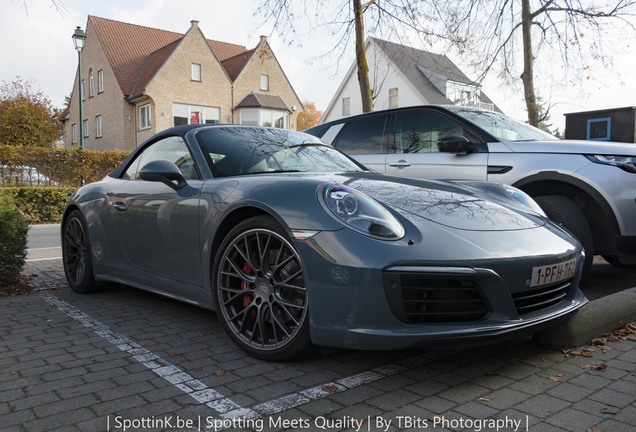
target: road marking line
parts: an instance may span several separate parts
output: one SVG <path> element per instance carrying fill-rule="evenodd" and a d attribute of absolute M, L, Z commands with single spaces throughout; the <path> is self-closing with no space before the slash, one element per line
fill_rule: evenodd
<path fill-rule="evenodd" d="M 431 359 L 421 356 L 414 356 L 334 381 L 301 390 L 255 405 L 250 408 L 242 407 L 175 366 L 126 337 L 111 330 L 107 326 L 51 294 L 41 297 L 47 302 L 113 344 L 122 351 L 126 352 L 157 375 L 175 386 L 198 402 L 205 405 L 219 413 L 219 417 L 223 419 L 234 419 L 238 418 L 251 419 L 274 415 L 307 403 L 355 388 L 429 363 Z"/>
<path fill-rule="evenodd" d="M 208 388 L 205 384 L 141 346 L 124 335 L 116 333 L 104 324 L 94 319 L 73 306 L 52 295 L 44 295 L 43 300 L 54 306 L 71 318 L 110 342 L 119 349 L 131 355 L 134 359 L 171 384 L 175 386 L 198 402 L 205 405 L 221 414 L 231 411 L 240 411 L 249 416 L 251 410 L 244 408 L 225 397 L 214 389 Z"/>
<path fill-rule="evenodd" d="M 61 255 L 60 257 L 41 258 L 35 259 L 28 259 L 24 261 L 28 262 L 32 262 L 45 261 L 62 259 Z"/>
<path fill-rule="evenodd" d="M 256 405 L 251 408 L 251 412 L 244 413 L 245 408 L 222 413 L 220 417 L 225 419 L 240 418 L 238 417 L 252 418 L 269 415 L 270 416 L 325 397 L 361 386 L 399 373 L 428 363 L 432 360 L 419 356 L 413 356 L 397 362 L 381 366 L 369 371 L 365 371 L 351 376 L 342 378 L 336 381 L 324 383 L 320 385 L 282 396 L 278 398 Z"/>

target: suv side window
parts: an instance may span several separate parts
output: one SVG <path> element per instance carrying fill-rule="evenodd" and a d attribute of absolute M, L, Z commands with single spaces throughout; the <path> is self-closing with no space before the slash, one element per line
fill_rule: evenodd
<path fill-rule="evenodd" d="M 200 179 L 198 172 L 194 165 L 194 162 L 185 143 L 182 138 L 174 136 L 163 139 L 152 144 L 142 151 L 131 163 L 122 177 L 125 179 L 138 179 L 138 171 L 149 162 L 151 161 L 164 159 L 175 163 L 181 172 L 185 179 Z"/>
<path fill-rule="evenodd" d="M 438 152 L 438 148 L 437 143 L 440 138 L 451 135 L 463 135 L 463 128 L 452 120 L 433 112 L 418 111 L 397 112 L 395 122 L 395 142 L 393 148 L 395 153 L 423 153 Z"/>
<path fill-rule="evenodd" d="M 387 116 L 382 115 L 371 116 L 361 119 L 347 122 L 333 144 L 339 150 L 347 154 L 374 154 L 385 153 L 383 142 L 385 126 Z"/>

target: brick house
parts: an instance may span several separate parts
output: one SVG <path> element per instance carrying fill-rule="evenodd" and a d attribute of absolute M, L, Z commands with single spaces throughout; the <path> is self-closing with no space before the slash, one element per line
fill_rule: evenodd
<path fill-rule="evenodd" d="M 302 104 L 263 35 L 254 49 L 234 44 L 206 39 L 196 21 L 192 21 L 189 30 L 183 34 L 96 17 L 89 15 L 86 30 L 86 40 L 81 54 L 82 76 L 76 76 L 65 124 L 65 148 L 79 147 L 79 97 L 78 85 L 82 85 L 83 148 L 104 150 L 109 149 L 131 150 L 158 131 L 177 125 L 192 123 L 218 123 L 257 124 L 296 129 L 296 117 L 302 108 Z"/>

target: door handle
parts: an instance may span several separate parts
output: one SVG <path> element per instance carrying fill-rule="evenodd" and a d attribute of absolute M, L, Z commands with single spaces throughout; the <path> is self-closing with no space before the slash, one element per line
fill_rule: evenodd
<path fill-rule="evenodd" d="M 412 165 L 404 160 L 400 160 L 400 161 L 394 163 L 390 163 L 389 166 L 394 167 L 407 167 Z"/>
<path fill-rule="evenodd" d="M 122 212 L 126 211 L 128 209 L 127 205 L 123 202 L 118 201 L 118 202 L 113 203 L 113 206 L 117 211 Z"/>

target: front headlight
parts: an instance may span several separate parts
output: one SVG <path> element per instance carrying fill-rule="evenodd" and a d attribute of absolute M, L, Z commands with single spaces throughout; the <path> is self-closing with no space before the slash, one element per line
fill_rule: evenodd
<path fill-rule="evenodd" d="M 585 155 L 586 158 L 592 162 L 595 163 L 613 166 L 620 168 L 630 173 L 636 173 L 636 156 L 603 155 Z"/>
<path fill-rule="evenodd" d="M 521 190 L 515 187 L 509 185 L 503 184 L 498 184 L 499 188 L 503 189 L 508 195 L 525 206 L 531 209 L 542 216 L 547 217 L 545 213 L 532 197 L 527 194 Z"/>
<path fill-rule="evenodd" d="M 354 189 L 341 185 L 330 185 L 324 186 L 322 193 L 322 201 L 328 212 L 345 225 L 358 232 L 371 237 L 386 240 L 399 240 L 406 234 L 404 228 L 396 218 L 376 201 L 368 196 Z"/>

